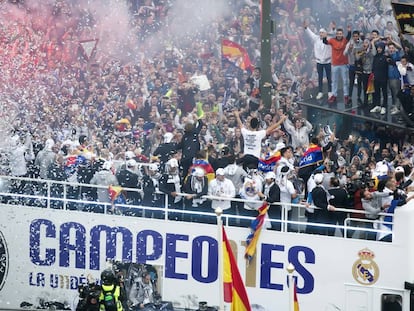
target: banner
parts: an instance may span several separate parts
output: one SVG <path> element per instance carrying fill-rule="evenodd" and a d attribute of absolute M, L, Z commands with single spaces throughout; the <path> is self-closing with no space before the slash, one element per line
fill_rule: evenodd
<path fill-rule="evenodd" d="M 319 162 L 323 160 L 323 156 L 322 152 L 321 147 L 311 144 L 307 150 L 306 150 L 299 163 L 299 167 L 308 166 Z"/>
<path fill-rule="evenodd" d="M 414 5 L 412 4 L 396 3 L 391 3 L 394 13 L 394 15 L 401 33 L 410 35 L 414 34 Z"/>

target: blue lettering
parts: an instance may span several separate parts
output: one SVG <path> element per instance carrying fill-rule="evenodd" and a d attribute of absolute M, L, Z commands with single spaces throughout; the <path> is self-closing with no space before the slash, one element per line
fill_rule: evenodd
<path fill-rule="evenodd" d="M 262 253 L 261 260 L 260 287 L 263 288 L 273 289 L 283 291 L 283 284 L 271 283 L 271 269 L 283 269 L 283 262 L 272 262 L 271 260 L 273 251 L 284 252 L 284 246 L 280 245 L 262 244 L 261 255 Z"/>
<path fill-rule="evenodd" d="M 60 230 L 60 250 L 59 265 L 62 267 L 70 267 L 70 251 L 74 251 L 75 257 L 75 268 L 85 269 L 85 236 L 86 230 L 81 224 L 73 222 L 69 222 L 61 225 Z M 71 244 L 70 238 L 70 234 L 73 228 L 75 232 L 75 240 Z"/>
<path fill-rule="evenodd" d="M 57 274 L 51 274 L 50 277 L 50 284 L 51 288 L 58 288 L 59 284 L 59 275 Z"/>
<path fill-rule="evenodd" d="M 116 259 L 116 255 L 117 235 L 120 234 L 122 235 L 122 261 L 132 261 L 132 234 L 127 228 L 121 227 L 111 227 L 104 225 L 99 225 L 91 228 L 90 255 L 90 270 L 100 270 L 100 243 L 101 233 L 105 231 L 106 239 L 106 260 L 112 260 Z"/>
<path fill-rule="evenodd" d="M 29 285 L 31 286 L 44 287 L 45 285 L 45 277 L 44 273 L 39 272 L 35 274 L 32 271 L 29 275 Z"/>
<path fill-rule="evenodd" d="M 200 282 L 205 283 L 209 283 L 214 282 L 217 278 L 217 272 L 218 260 L 218 249 L 216 240 L 208 236 L 199 236 L 194 239 L 192 245 L 192 275 L 194 279 Z M 207 275 L 204 277 L 202 274 L 203 258 L 207 258 Z M 203 256 L 203 243 L 208 243 L 208 256 Z"/>
<path fill-rule="evenodd" d="M 167 278 L 171 278 L 187 280 L 189 275 L 176 272 L 176 258 L 188 258 L 188 254 L 183 252 L 178 252 L 176 248 L 177 248 L 177 241 L 188 241 L 189 239 L 188 235 L 168 234 L 166 236 L 166 243 L 165 266 L 165 275 Z"/>
<path fill-rule="evenodd" d="M 159 259 L 162 255 L 162 247 L 163 239 L 160 233 L 152 230 L 143 230 L 137 234 L 137 251 L 136 255 L 138 263 L 148 263 L 146 261 Z M 151 236 L 153 245 L 152 253 L 148 253 L 147 247 L 149 244 L 147 239 Z"/>
<path fill-rule="evenodd" d="M 288 254 L 288 258 L 289 262 L 293 264 L 297 273 L 303 278 L 303 287 L 298 287 L 296 292 L 303 294 L 307 294 L 312 292 L 314 288 L 314 278 L 312 274 L 299 262 L 299 253 L 303 253 L 305 257 L 305 263 L 309 263 L 314 264 L 315 262 L 315 254 L 312 249 L 302 246 L 295 246 L 290 248 Z"/>
<path fill-rule="evenodd" d="M 45 228 L 45 237 L 50 238 L 56 238 L 56 230 L 55 226 L 51 221 L 44 219 L 35 219 L 30 225 L 30 258 L 32 263 L 36 265 L 43 266 L 50 266 L 55 263 L 56 259 L 56 249 L 45 248 L 44 260 L 41 259 L 41 229 L 43 225 Z"/>

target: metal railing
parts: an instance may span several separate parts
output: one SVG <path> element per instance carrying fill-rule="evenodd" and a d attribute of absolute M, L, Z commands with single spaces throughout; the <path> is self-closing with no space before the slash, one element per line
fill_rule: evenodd
<path fill-rule="evenodd" d="M 155 212 L 162 213 L 163 219 L 168 220 L 171 214 L 179 214 L 185 217 L 196 213 L 183 209 L 170 208 L 167 194 L 160 192 L 155 193 L 164 197 L 164 205 L 155 207 L 129 204 L 121 204 L 110 202 L 102 202 L 80 198 L 83 189 L 87 188 L 104 189 L 108 190 L 108 186 L 102 186 L 89 184 L 31 178 L 0 175 L 0 195 L 1 203 L 6 204 L 23 205 L 35 207 L 94 212 L 98 211 L 104 214 L 113 214 L 133 216 L 137 214 L 143 217 L 148 217 Z M 385 232 L 378 229 L 367 228 L 366 224 L 379 221 L 362 218 L 346 218 L 343 225 L 316 223 L 308 222 L 304 212 L 307 206 L 303 203 L 272 203 L 282 207 L 281 219 L 265 219 L 265 227 L 271 227 L 271 223 L 280 223 L 280 231 L 285 232 L 291 231 L 304 233 L 307 226 L 326 228 L 333 228 L 341 233 L 345 238 L 350 237 L 348 232 L 371 233 Z M 244 220 L 253 221 L 253 217 L 223 213 L 222 218 L 225 225 L 231 225 L 229 219 L 237 221 Z M 210 196 L 202 196 L 209 200 L 215 200 L 262 204 L 262 201 Z M 345 212 L 349 214 L 366 214 L 364 210 L 337 208 L 335 212 Z M 199 211 L 195 214 L 207 217 L 216 217 L 212 209 L 210 212 Z M 122 188 L 123 191 L 138 192 L 142 195 L 143 190 L 136 188 Z M 289 217 L 288 207 L 296 209 L 295 218 Z M 178 193 L 179 196 L 186 196 L 186 193 Z M 381 212 L 379 216 L 390 215 Z M 319 207 L 310 206 L 315 209 Z M 124 214 L 126 210 L 130 212 Z"/>

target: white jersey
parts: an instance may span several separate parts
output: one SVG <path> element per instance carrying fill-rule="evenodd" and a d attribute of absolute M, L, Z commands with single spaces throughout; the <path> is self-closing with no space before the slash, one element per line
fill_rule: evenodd
<path fill-rule="evenodd" d="M 236 194 L 235 188 L 233 182 L 229 179 L 225 178 L 222 182 L 216 178 L 216 179 L 211 180 L 208 187 L 208 195 L 214 196 L 218 196 L 228 198 L 234 198 Z M 214 211 L 217 207 L 219 207 L 223 210 L 229 209 L 231 206 L 231 201 L 227 200 L 212 200 L 211 205 Z"/>

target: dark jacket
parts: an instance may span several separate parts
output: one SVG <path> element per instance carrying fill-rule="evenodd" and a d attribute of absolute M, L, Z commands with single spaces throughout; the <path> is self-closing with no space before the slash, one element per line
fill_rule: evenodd
<path fill-rule="evenodd" d="M 383 53 L 378 53 L 374 56 L 373 61 L 372 73 L 374 74 L 374 79 L 378 81 L 382 81 L 383 82 L 388 81 L 388 67 L 387 56 Z"/>

